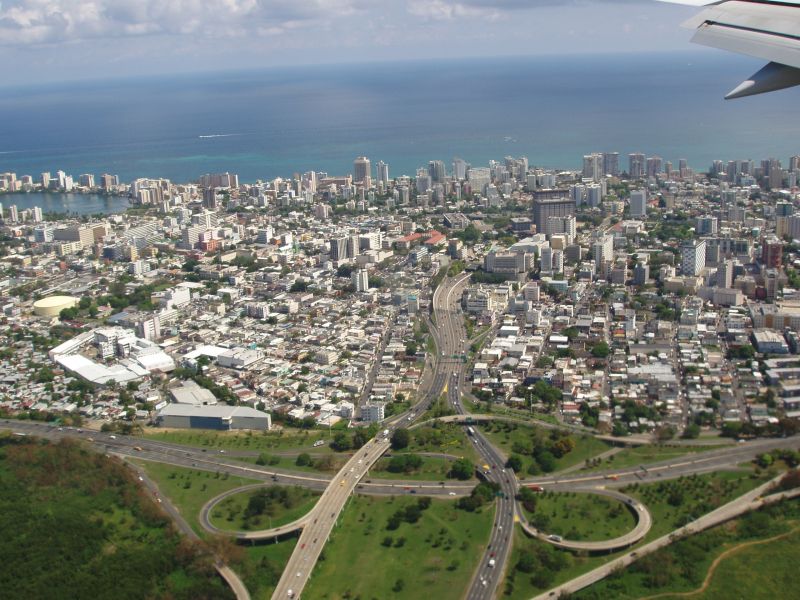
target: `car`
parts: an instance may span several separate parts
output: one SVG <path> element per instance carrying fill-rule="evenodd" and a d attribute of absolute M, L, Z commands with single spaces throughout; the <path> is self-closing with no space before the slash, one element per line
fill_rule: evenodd
<path fill-rule="evenodd" d="M 301 543 L 301 549 L 304 549 L 306 545 L 304 542 L 302 545 Z"/>
<path fill-rule="evenodd" d="M 159 498 L 157 499 L 158 503 L 162 503 L 162 500 Z"/>
<path fill-rule="evenodd" d="M 417 493 L 416 490 L 412 490 L 414 489 L 410 490 L 411 495 L 412 494 L 416 494 Z"/>
<path fill-rule="evenodd" d="M 117 439 L 115 435 L 109 435 L 109 438 L 115 440 Z"/>
<path fill-rule="evenodd" d="M 456 496 L 456 493 L 451 491 L 451 492 L 448 493 L 449 496 Z"/>
<path fill-rule="evenodd" d="M 563 540 L 561 536 L 553 534 L 552 534 L 548 536 L 548 539 L 555 542 L 562 542 Z"/>
<path fill-rule="evenodd" d="M 138 476 L 138 480 L 140 481 L 144 481 L 142 476 Z"/>
<path fill-rule="evenodd" d="M 220 449 L 219 452 L 220 453 L 225 453 L 225 450 L 224 449 Z"/>

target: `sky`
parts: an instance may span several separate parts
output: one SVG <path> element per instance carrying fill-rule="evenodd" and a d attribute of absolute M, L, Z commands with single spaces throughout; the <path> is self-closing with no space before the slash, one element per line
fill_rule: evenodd
<path fill-rule="evenodd" d="M 480 57 L 669 51 L 697 49 L 689 44 L 690 33 L 679 25 L 699 9 L 647 0 L 0 0 L 0 68 L 4 74 L 0 86 L 115 77 L 276 67 L 313 64 Z"/>

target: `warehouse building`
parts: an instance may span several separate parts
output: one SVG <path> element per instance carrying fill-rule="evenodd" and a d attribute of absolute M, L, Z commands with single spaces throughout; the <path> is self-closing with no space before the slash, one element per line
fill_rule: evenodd
<path fill-rule="evenodd" d="M 208 429 L 225 431 L 230 430 L 269 430 L 271 426 L 271 416 L 267 413 L 253 409 L 249 407 L 220 405 L 214 406 L 196 406 L 189 404 L 169 404 L 159 412 L 156 418 L 156 424 L 163 427 L 178 428 Z"/>

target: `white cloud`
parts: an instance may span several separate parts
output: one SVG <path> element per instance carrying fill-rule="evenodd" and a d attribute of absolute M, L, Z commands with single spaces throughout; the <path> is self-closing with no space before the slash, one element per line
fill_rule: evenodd
<path fill-rule="evenodd" d="M 247 34 L 270 35 L 295 29 L 303 25 L 354 15 L 365 9 L 379 4 L 378 0 L 10 0 L 0 4 L 0 44 L 11 45 L 49 43 L 86 39 L 128 36 L 197 34 L 212 37 L 230 37 Z"/>

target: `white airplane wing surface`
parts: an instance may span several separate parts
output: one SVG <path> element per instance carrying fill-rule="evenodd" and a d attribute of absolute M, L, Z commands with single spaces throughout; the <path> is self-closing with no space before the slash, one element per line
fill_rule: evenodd
<path fill-rule="evenodd" d="M 767 65 L 728 94 L 727 99 L 739 98 L 800 85 L 800 0 L 721 0 L 717 2 L 701 0 L 661 0 L 674 3 L 705 7 L 697 16 L 684 23 L 684 27 L 695 30 L 692 42 L 763 59 L 769 61 Z"/>

